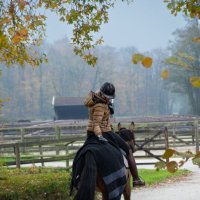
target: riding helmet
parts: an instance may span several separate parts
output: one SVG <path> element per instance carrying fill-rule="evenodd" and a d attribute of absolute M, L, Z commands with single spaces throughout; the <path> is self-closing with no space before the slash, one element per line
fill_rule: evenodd
<path fill-rule="evenodd" d="M 113 84 L 108 82 L 106 82 L 101 86 L 100 91 L 102 95 L 109 99 L 114 99 L 115 97 L 115 88 Z"/>

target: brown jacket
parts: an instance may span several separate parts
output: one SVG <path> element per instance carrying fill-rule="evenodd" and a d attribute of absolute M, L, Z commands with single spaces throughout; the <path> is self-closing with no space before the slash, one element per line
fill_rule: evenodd
<path fill-rule="evenodd" d="M 94 132 L 96 136 L 100 135 L 104 132 L 107 132 L 113 130 L 111 129 L 110 118 L 110 111 L 108 107 L 108 104 L 109 102 L 101 97 L 99 92 L 96 93 L 92 92 L 85 98 L 84 104 L 88 107 L 89 111 L 89 118 L 87 127 L 87 131 L 89 131 Z M 94 97 L 98 99 L 97 102 L 94 102 Z"/>

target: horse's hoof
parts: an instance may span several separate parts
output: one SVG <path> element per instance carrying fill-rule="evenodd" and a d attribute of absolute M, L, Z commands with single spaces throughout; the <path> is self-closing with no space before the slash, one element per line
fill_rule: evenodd
<path fill-rule="evenodd" d="M 136 179 L 138 180 L 134 180 L 133 183 L 133 187 L 140 187 L 145 186 L 145 181 L 144 181 L 140 179 Z"/>

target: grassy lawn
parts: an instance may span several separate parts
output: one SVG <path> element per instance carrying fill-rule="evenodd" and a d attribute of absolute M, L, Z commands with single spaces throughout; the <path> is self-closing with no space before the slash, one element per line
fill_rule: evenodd
<path fill-rule="evenodd" d="M 27 168 L 23 168 L 19 170 L 15 169 L 11 169 L 0 167 L 0 200 L 36 200 L 34 199 L 42 200 L 69 200 L 73 199 L 69 197 L 70 177 L 70 172 L 68 172 L 64 169 L 45 168 L 33 167 Z M 184 176 L 190 172 L 185 170 L 180 170 L 174 174 L 170 174 L 169 172 L 162 170 L 163 171 L 158 171 L 146 169 L 140 169 L 139 172 L 140 176 L 146 181 L 147 186 L 159 183 L 159 182 L 167 180 L 171 177 Z"/>
<path fill-rule="evenodd" d="M 15 156 L 2 156 L 4 157 L 0 157 L 0 164 L 2 164 L 2 165 L 6 162 L 15 161 L 16 160 Z M 42 156 L 37 156 L 29 155 L 23 154 L 25 155 L 20 155 L 20 159 L 23 160 L 30 160 L 36 158 L 34 159 L 39 158 Z"/>
<path fill-rule="evenodd" d="M 170 178 L 174 178 L 184 176 L 189 175 L 190 171 L 186 170 L 179 170 L 173 174 L 168 172 L 169 171 L 163 170 L 161 170 L 157 171 L 153 169 L 154 170 L 150 169 L 139 169 L 139 174 L 142 178 L 143 179 L 145 180 L 147 186 L 153 185 L 170 179 Z"/>

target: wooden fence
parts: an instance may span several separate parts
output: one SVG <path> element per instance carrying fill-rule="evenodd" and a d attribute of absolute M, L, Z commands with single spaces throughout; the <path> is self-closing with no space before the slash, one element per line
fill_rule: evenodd
<path fill-rule="evenodd" d="M 16 167 L 20 168 L 21 164 L 25 164 L 42 163 L 43 167 L 45 162 L 52 162 L 66 160 L 66 167 L 70 167 L 69 161 L 72 160 L 76 152 L 80 147 L 84 141 L 86 136 L 86 127 L 84 123 L 70 124 L 65 124 L 64 122 L 60 124 L 45 124 L 45 125 L 22 127 L 24 126 L 16 127 L 5 127 L 0 129 L 0 157 L 15 158 L 12 160 L 3 162 L 7 165 L 16 165 Z M 143 159 L 154 158 L 157 160 L 162 160 L 161 156 L 166 148 L 180 148 L 185 147 L 187 148 L 192 147 L 197 153 L 199 150 L 199 122 L 197 118 L 193 120 L 182 121 L 148 122 L 143 123 L 141 122 L 136 123 L 135 137 L 136 139 L 136 150 L 135 155 L 136 159 Z M 153 164 L 153 162 L 141 162 L 136 164 Z M 127 127 L 128 123 L 122 122 Z M 117 126 L 115 122 L 114 127 Z"/>

